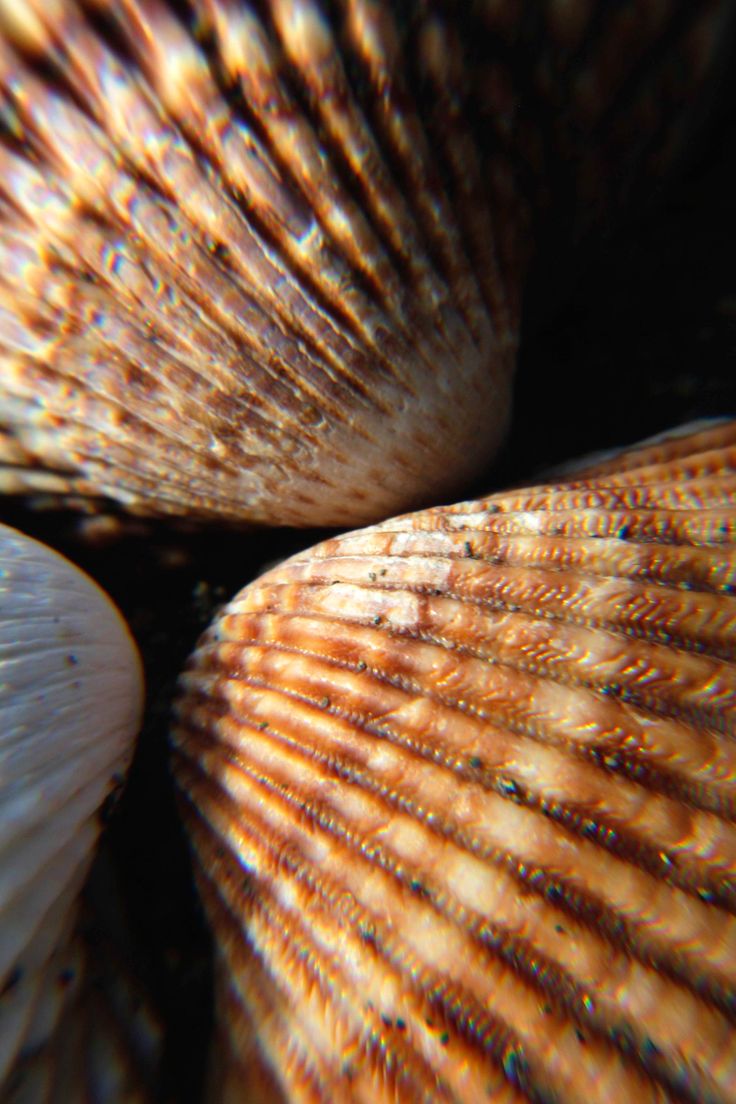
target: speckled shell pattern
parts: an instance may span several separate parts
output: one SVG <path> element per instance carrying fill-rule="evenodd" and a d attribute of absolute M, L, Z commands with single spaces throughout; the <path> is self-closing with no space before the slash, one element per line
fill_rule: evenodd
<path fill-rule="evenodd" d="M 725 1104 L 736 1099 L 736 424 L 727 421 L 590 466 L 562 481 L 408 515 L 331 539 L 269 571 L 234 597 L 202 639 L 182 678 L 174 737 L 174 764 L 219 961 L 218 1015 L 221 1035 L 214 1100 L 288 1102 L 409 1102 L 589 1104 L 672 1102 Z"/>
<path fill-rule="evenodd" d="M 54 962 L 72 938 L 81 888 L 91 864 L 105 809 L 124 782 L 143 708 L 143 683 L 139 656 L 120 614 L 107 596 L 90 579 L 59 554 L 7 526 L 0 526 L 0 1100 L 17 1059 L 41 1047 L 65 1007 L 64 986 L 59 984 Z"/>
<path fill-rule="evenodd" d="M 298 525 L 356 525 L 449 496 L 485 465 L 502 438 L 508 415 L 523 284 L 535 226 L 553 211 L 570 230 L 605 221 L 636 179 L 658 174 L 676 155 L 733 17 L 731 0 L 616 4 L 558 0 L 462 5 L 410 2 L 282 0 L 250 4 L 229 0 L 94 0 L 3 0 L 0 4 L 0 490 L 60 497 L 71 502 L 109 500 L 138 513 L 235 522 Z"/>

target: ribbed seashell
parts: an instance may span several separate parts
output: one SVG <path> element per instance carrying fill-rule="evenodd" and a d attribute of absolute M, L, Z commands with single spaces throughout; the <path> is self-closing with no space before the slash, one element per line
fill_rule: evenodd
<path fill-rule="evenodd" d="M 183 677 L 174 735 L 175 769 L 196 853 L 199 883 L 218 947 L 221 1044 L 217 1098 L 231 1100 L 364 1102 L 679 1102 L 725 1104 L 736 1096 L 736 421 L 633 451 L 575 478 L 409 515 L 327 541 L 269 571 L 234 598 L 202 639 Z"/>
<path fill-rule="evenodd" d="M 43 1025 L 53 1021 L 47 1010 L 58 1006 L 57 980 L 49 963 L 71 937 L 77 908 L 77 898 L 92 858 L 100 827 L 100 811 L 107 796 L 122 784 L 142 712 L 142 677 L 139 656 L 122 618 L 109 599 L 89 578 L 60 555 L 6 526 L 0 526 L 0 1096 L 11 1066 L 27 1046 L 39 1046 Z"/>
<path fill-rule="evenodd" d="M 156 1067 L 161 1057 L 162 1028 L 136 978 L 132 977 L 125 963 L 110 955 L 110 947 L 90 945 L 78 933 L 70 942 L 57 950 L 46 966 L 46 975 L 23 1052 L 0 1092 L 2 1104 L 154 1104 Z"/>
<path fill-rule="evenodd" d="M 136 512 L 293 525 L 361 524 L 447 495 L 483 467 L 500 442 L 507 419 L 523 284 L 535 223 L 543 213 L 577 211 L 577 226 L 599 220 L 636 178 L 667 163 L 684 140 L 699 88 L 713 70 L 734 14 L 731 0 L 610 5 L 583 0 L 473 5 L 461 12 L 443 4 L 275 0 L 255 5 L 232 0 L 114 0 L 3 0 L 0 4 L 0 490 L 113 500 Z"/>

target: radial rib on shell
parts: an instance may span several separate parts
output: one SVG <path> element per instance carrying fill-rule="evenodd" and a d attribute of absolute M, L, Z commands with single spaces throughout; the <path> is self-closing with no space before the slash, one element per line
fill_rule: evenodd
<path fill-rule="evenodd" d="M 523 280 L 536 216 L 568 207 L 580 223 L 600 221 L 637 177 L 661 170 L 688 131 L 682 120 L 714 61 L 732 3 L 644 4 L 478 4 L 462 14 L 452 5 L 276 0 L 253 6 L 233 0 L 76 2 L 72 0 L 1 0 L 0 25 L 0 490 L 113 500 L 136 512 L 298 525 L 363 523 L 447 495 L 483 466 L 500 442 L 507 418 Z"/>
<path fill-rule="evenodd" d="M 561 484 L 539 486 L 406 516 L 325 542 L 273 569 L 234 598 L 201 641 L 183 677 L 174 736 L 175 766 L 221 966 L 218 1016 L 230 1065 L 220 1092 L 284 1101 L 529 1101 L 586 1104 L 630 1101 L 735 1102 L 736 1078 L 736 422 L 636 452 Z"/>
<path fill-rule="evenodd" d="M 0 1100 L 13 1088 L 13 1062 L 42 1047 L 62 1014 L 68 996 L 58 959 L 66 954 L 77 910 L 77 900 L 94 855 L 105 799 L 123 783 L 143 709 L 143 681 L 139 655 L 121 616 L 108 597 L 90 579 L 59 554 L 7 526 L 0 526 Z"/>

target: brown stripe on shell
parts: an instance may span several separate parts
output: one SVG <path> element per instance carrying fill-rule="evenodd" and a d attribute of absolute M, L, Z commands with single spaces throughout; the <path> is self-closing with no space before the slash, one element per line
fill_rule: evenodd
<path fill-rule="evenodd" d="M 606 218 L 642 178 L 657 178 L 690 133 L 699 90 L 714 78 L 733 12 L 730 0 L 619 6 L 547 3 L 469 5 L 277 0 L 252 5 L 236 0 L 117 0 L 8 3 L 0 3 L 0 388 L 3 433 L 25 458 L 21 465 L 0 455 L 0 490 L 113 499 L 135 512 L 290 525 L 357 524 L 445 495 L 482 469 L 502 438 L 507 418 L 525 276 L 533 246 L 549 223 L 574 233 Z"/>
<path fill-rule="evenodd" d="M 436 1017 L 441 993 L 428 1000 L 425 992 L 397 991 L 395 971 L 378 944 L 378 934 L 368 914 L 331 891 L 327 879 L 319 887 L 319 921 L 311 930 L 301 923 L 293 908 L 314 889 L 287 848 L 273 855 L 273 889 L 255 887 L 213 837 L 201 839 L 207 869 L 217 869 L 216 887 L 211 879 L 203 877 L 203 893 L 222 920 L 224 932 L 230 927 L 229 951 L 241 968 L 230 972 L 226 983 L 267 1026 L 270 1045 L 291 1052 L 289 1061 L 300 1064 L 299 1077 L 287 1077 L 289 1100 L 300 1099 L 301 1079 L 318 1081 L 323 1095 L 314 1099 L 395 1100 L 398 1090 L 400 1099 L 454 1100 L 450 1084 L 457 1076 L 454 1059 L 446 1056 L 447 1043 Z M 293 1020 L 292 978 L 285 978 L 283 992 L 273 988 L 263 963 L 244 953 L 239 930 L 243 911 L 255 916 L 269 946 L 262 957 L 302 975 L 294 983 L 315 990 L 317 1019 L 309 1011 Z M 319 944 L 337 937 L 355 948 L 354 969 L 360 972 L 360 990 L 349 966 L 341 978 L 322 961 Z M 463 1075 L 471 1089 L 482 1094 L 490 1087 L 502 1100 L 515 1101 L 520 1099 L 502 1075 L 489 1068 L 480 1081 L 470 1070 Z M 381 994 L 395 990 L 394 1019 L 380 1011 Z M 488 1030 L 485 1046 L 503 1050 L 510 1040 Z M 352 931 L 345 937 L 334 917 L 335 910 L 350 917 Z M 333 1068 L 336 1036 L 343 1038 L 344 1057 L 339 1069 Z M 333 986 L 343 994 L 342 1007 L 330 1009 L 330 990 Z M 412 1046 L 412 1036 L 421 1040 L 420 1047 Z"/>
<path fill-rule="evenodd" d="M 518 971 L 524 970 L 531 979 L 533 996 L 533 988 L 541 983 L 543 987 L 537 998 L 541 1005 L 541 1013 L 545 1018 L 540 1021 L 540 1030 L 546 1031 L 551 1010 L 547 1003 L 556 999 L 565 1001 L 576 1006 L 577 1015 L 575 1021 L 578 1025 L 575 1034 L 576 1043 L 581 1044 L 585 1041 L 578 1036 L 578 1032 L 591 1030 L 590 1017 L 580 1010 L 592 1011 L 597 1005 L 597 1000 L 606 998 L 602 994 L 600 999 L 597 990 L 575 991 L 575 986 L 569 983 L 561 971 L 551 969 L 537 949 L 527 949 L 524 955 L 523 940 L 514 940 L 506 937 L 502 927 L 500 934 L 493 930 L 494 925 L 489 926 L 482 913 L 467 917 L 468 907 L 462 910 L 465 914 L 465 923 L 469 929 L 468 934 L 469 945 L 450 951 L 441 941 L 437 949 L 437 953 L 441 960 L 446 956 L 448 961 L 468 963 L 469 967 L 484 971 L 488 975 L 487 979 L 488 984 L 492 984 L 500 999 L 503 992 L 511 999 L 507 985 L 513 985 L 507 975 L 507 969 L 494 969 L 490 962 L 486 962 L 484 952 L 491 950 L 495 951 L 500 955 L 503 966 Z M 405 869 L 403 879 L 404 887 L 410 891 L 412 898 L 418 897 L 422 907 L 417 906 L 417 911 L 422 912 L 430 901 L 439 910 L 442 905 L 442 891 L 435 892 L 432 882 L 433 878 L 432 869 L 437 860 L 436 848 L 426 855 L 424 864 L 417 863 L 415 855 Z M 636 970 L 627 965 L 623 967 L 625 972 L 623 980 L 618 970 L 614 970 L 616 955 L 611 954 L 610 948 L 606 947 L 595 956 L 601 970 L 613 973 L 611 989 L 623 982 L 627 995 L 625 999 L 638 1003 L 642 998 L 636 994 Z M 695 1017 L 704 1010 L 696 1007 L 688 1007 L 688 1001 L 682 999 L 683 995 L 675 990 L 674 995 L 671 991 L 657 992 L 658 996 L 667 998 L 675 1003 L 676 1012 L 672 1012 L 675 1024 L 684 1013 L 690 1022 L 690 1026 L 694 1029 Z M 558 922 L 553 924 L 552 919 L 548 916 L 546 922 L 550 930 L 554 927 L 552 938 L 561 942 L 570 939 L 574 948 L 577 944 L 575 929 L 576 925 L 564 913 L 559 916 Z M 480 886 L 478 882 L 478 873 L 472 870 L 472 863 L 464 866 L 456 866 L 453 880 L 462 877 L 466 884 L 466 899 L 475 897 Z M 604 1036 L 609 1033 L 619 1032 L 623 1041 L 627 1029 L 629 1033 L 628 1046 L 636 1045 L 630 1024 L 611 1022 L 606 1023 L 604 1016 L 602 1025 L 599 1021 L 598 1028 Z M 196 794 L 198 801 L 212 821 L 220 816 L 226 817 L 227 808 L 222 808 L 221 794 L 212 799 L 217 802 L 217 813 L 197 789 Z M 242 786 L 238 786 L 237 791 L 238 809 L 232 811 L 234 815 L 231 824 L 237 823 L 240 832 L 245 812 L 243 803 Z M 313 865 L 319 866 L 321 880 L 326 880 L 328 871 L 332 868 L 322 852 L 317 865 L 316 855 L 307 853 L 307 861 L 311 858 Z M 381 861 L 386 865 L 386 857 L 380 854 L 380 848 L 367 845 L 360 849 L 366 853 L 372 862 Z M 720 1037 L 721 1045 L 727 1051 L 729 1044 L 730 1028 L 722 1022 L 716 1028 Z M 360 863 L 360 854 L 356 854 L 344 861 L 357 866 L 356 878 L 360 879 L 368 877 Z M 327 824 L 334 834 L 336 829 L 334 809 L 330 808 L 320 821 L 321 826 Z M 652 996 L 650 979 L 639 979 L 642 983 L 639 987 L 647 1002 Z M 641 1035 L 638 1041 L 644 1050 L 648 1049 L 652 1056 L 657 1056 L 657 1049 L 647 1036 L 646 1045 Z M 523 1025 L 532 1007 L 524 1001 L 521 1010 L 515 1010 L 520 1016 Z M 443 1003 L 439 1002 L 445 1025 L 451 1018 L 451 1011 L 444 1007 Z M 255 839 L 262 839 L 267 830 L 261 823 L 255 829 Z M 301 816 L 307 815 L 310 820 L 315 816 L 314 810 L 310 808 L 305 809 L 300 803 Z M 376 944 L 375 921 L 370 920 L 371 945 Z M 466 1000 L 465 1010 L 467 1015 L 473 1017 L 473 1000 Z M 412 930 L 412 921 L 419 925 L 419 917 L 406 916 L 408 931 Z M 677 1062 L 667 1072 L 670 1079 L 676 1079 Z M 477 962 L 473 963 L 471 951 L 473 945 L 481 956 Z M 401 914 L 406 913 L 408 907 L 405 900 L 397 903 Z M 220 767 L 216 772 L 222 779 L 226 771 L 226 765 L 220 762 Z M 279 849 L 287 847 L 287 838 L 282 833 Z M 715 1048 L 715 1056 L 723 1061 L 723 1049 Z M 706 1015 L 710 1029 L 714 1027 L 713 1018 Z M 499 898 L 505 901 L 506 895 L 500 886 Z M 356 886 L 351 883 L 349 888 L 359 896 Z M 517 1052 L 520 1062 L 524 1050 L 518 1048 Z M 229 830 L 227 842 L 232 846 L 232 838 Z M 243 849 L 242 844 L 237 849 L 243 859 Z M 459 1099 L 477 1099 L 471 1094 Z M 615 1096 L 607 1097 L 603 1094 L 600 1099 L 615 1099 Z M 336 905 L 334 894 L 331 898 L 332 907 Z M 592 1076 L 597 1077 L 599 1071 L 593 1070 Z M 455 975 L 456 970 L 453 966 L 449 972 Z M 288 985 L 288 978 L 283 978 L 283 984 Z M 211 863 L 207 862 L 206 868 L 211 870 Z M 516 894 L 510 894 L 512 900 L 518 893 L 518 886 Z M 668 1008 L 672 1011 L 673 1005 L 668 1002 Z M 334 862 L 341 862 L 338 854 Z M 412 977 L 417 969 L 410 969 Z M 599 1052 L 595 1061 L 601 1061 Z M 571 1099 L 580 1099 L 574 1093 Z M 390 1014 L 384 1013 L 387 1019 L 391 1019 Z M 629 985 L 633 987 L 633 995 L 629 990 Z M 378 887 L 374 892 L 380 892 L 382 887 Z M 538 1094 L 533 1094 L 531 1099 L 536 1099 Z M 590 993 L 595 992 L 595 1001 Z M 585 1045 L 589 1046 L 591 1041 L 587 1040 Z M 485 1000 L 490 999 L 487 991 Z M 260 892 L 260 878 L 257 883 Z M 590 1057 L 590 1049 L 585 1053 Z M 398 837 L 398 825 L 395 831 Z M 402 873 L 399 866 L 399 878 Z M 457 914 L 453 918 L 457 923 Z M 623 954 L 619 958 L 626 960 Z M 448 858 L 443 855 L 443 862 Z M 280 929 L 282 923 L 277 922 Z M 633 1085 L 629 1082 L 629 1089 Z M 416 841 L 417 845 L 422 841 Z"/>
<path fill-rule="evenodd" d="M 425 1100 L 425 1073 L 435 1071 L 437 1099 L 478 1102 L 483 1081 L 504 1083 L 511 1099 L 555 1102 L 641 1100 L 736 1102 L 736 595 L 736 550 L 723 534 L 736 526 L 736 474 L 728 451 L 734 424 L 720 433 L 722 466 L 713 437 L 691 436 L 692 456 L 680 440 L 672 465 L 643 451 L 640 473 L 622 457 L 623 479 L 550 485 L 411 515 L 325 542 L 277 567 L 233 599 L 203 639 L 183 676 L 174 737 L 176 771 L 199 860 L 199 876 L 221 956 L 222 1028 L 234 1064 L 269 1069 L 285 1100 L 370 1099 L 377 1062 L 399 1100 Z M 598 529 L 611 534 L 630 488 L 640 489 L 645 506 L 626 501 L 627 534 L 590 537 L 591 495 Z M 689 521 L 673 545 L 670 528 L 685 514 Z M 555 535 L 552 518 L 570 519 L 564 535 Z"/>
<path fill-rule="evenodd" d="M 666 556 L 662 555 L 660 546 L 653 542 L 648 544 L 632 543 L 617 535 L 610 538 L 578 536 L 568 537 L 520 532 L 509 535 L 468 528 L 461 549 L 451 535 L 439 530 L 420 529 L 393 534 L 387 525 L 378 533 L 344 535 L 341 545 L 346 554 L 364 549 L 376 556 L 404 554 L 432 558 L 437 554 L 452 560 L 463 557 L 485 561 L 489 564 L 546 568 L 552 571 L 584 571 L 590 575 L 655 584 L 672 588 L 681 593 L 683 588 L 696 592 L 733 593 L 736 589 L 736 575 L 732 562 L 715 547 L 668 546 Z M 322 548 L 315 550 L 315 556 L 320 554 Z"/>
<path fill-rule="evenodd" d="M 19 134 L 0 149 L 9 263 L 0 290 L 9 427 L 40 465 L 66 460 L 69 494 L 86 488 L 116 498 L 135 510 L 297 524 L 342 523 L 378 516 L 467 477 L 498 442 L 506 419 L 517 315 L 492 317 L 457 228 L 453 201 L 431 160 L 420 104 L 401 98 L 389 143 L 353 91 L 346 68 L 368 64 L 361 49 L 403 65 L 406 46 L 389 17 L 372 27 L 373 42 L 351 47 L 317 5 L 271 3 L 265 11 L 214 0 L 201 5 L 194 30 L 166 3 L 99 5 L 94 13 L 75 5 L 29 5 L 31 32 L 4 12 L 0 75 Z M 14 261 L 16 239 L 24 240 L 38 286 L 27 288 L 24 265 Z M 417 212 L 402 196 L 403 175 L 417 181 Z M 425 158 L 415 158 L 401 127 L 424 142 Z M 385 419 L 391 419 L 394 461 L 386 462 Z M 10 490 L 23 483 L 23 469 L 14 468 L 5 479 Z"/>
<path fill-rule="evenodd" d="M 447 658 L 409 638 L 407 650 L 425 655 L 427 663 L 411 669 L 406 653 L 399 662 L 400 670 L 385 673 L 396 647 L 384 647 L 378 629 L 302 616 L 255 616 L 249 619 L 224 617 L 221 629 L 239 643 L 201 649 L 202 667 L 216 677 L 218 669 L 238 661 L 238 648 L 249 645 L 249 679 L 253 682 L 275 677 L 267 658 L 275 651 L 276 676 L 293 658 L 299 670 L 302 658 L 314 663 L 312 682 L 301 691 L 305 698 L 320 699 L 325 685 L 334 675 L 362 685 L 361 701 L 354 688 L 351 708 L 361 704 L 363 717 L 371 715 L 373 701 L 408 703 L 419 690 L 432 702 L 433 725 L 421 727 L 422 745 L 417 738 L 411 747 L 425 747 L 425 757 L 440 757 L 463 776 L 484 776 L 496 789 L 532 804 L 540 803 L 552 815 L 570 814 L 576 791 L 581 833 L 599 835 L 607 846 L 626 849 L 627 838 L 637 842 L 627 850 L 645 856 L 659 868 L 667 864 L 670 876 L 701 889 L 702 867 L 688 877 L 688 860 L 680 844 L 683 831 L 702 862 L 712 867 L 710 889 L 730 897 L 731 889 L 724 879 L 736 860 L 730 829 L 710 813 L 696 811 L 704 787 L 682 787 L 692 808 L 686 818 L 680 801 L 651 792 L 656 776 L 653 770 L 636 772 L 636 785 L 625 783 L 614 749 L 581 754 L 570 762 L 571 741 L 564 739 L 556 746 L 547 730 L 530 731 L 519 724 L 501 727 L 500 719 L 473 694 L 475 678 L 484 692 L 483 664 L 476 661 L 477 652 L 467 649 Z M 441 738 L 454 723 L 462 723 L 464 758 Z M 326 662 L 320 646 L 326 631 L 330 633 L 333 656 Z M 619 771 L 615 787 L 598 768 Z M 711 803 L 722 812 L 734 808 L 716 797 Z M 430 687 L 425 673 L 431 668 L 438 673 Z M 494 739 L 491 748 L 484 736 L 492 725 Z M 626 826 L 636 822 L 638 831 L 631 837 Z M 464 668 L 462 688 L 457 682 L 460 664 Z M 445 672 L 452 678 L 451 686 L 443 685 Z M 342 708 L 331 699 L 332 711 Z M 425 726 L 423 717 L 413 727 Z M 644 801 L 641 786 L 649 790 Z M 227 700 L 227 685 L 220 691 Z M 483 746 L 483 759 L 475 753 Z"/>
<path fill-rule="evenodd" d="M 513 782 L 508 780 L 494 793 L 469 780 L 463 789 L 467 804 L 448 818 L 444 829 L 448 835 L 474 833 L 475 847 L 481 857 L 510 863 L 512 870 L 544 872 L 545 862 L 552 865 L 562 890 L 542 879 L 542 891 L 569 897 L 571 906 L 590 916 L 598 916 L 614 930 L 620 924 L 614 913 L 621 911 L 633 917 L 624 938 L 644 955 L 661 958 L 671 949 L 676 953 L 679 971 L 690 980 L 699 974 L 700 957 L 712 959 L 712 993 L 724 1006 L 729 1004 L 729 987 L 732 983 L 734 924 L 731 917 L 710 913 L 699 897 L 671 892 L 666 860 L 655 874 L 669 881 L 665 889 L 658 885 L 656 876 L 630 868 L 623 879 L 624 864 L 611 857 L 610 866 L 601 866 L 597 839 L 571 840 L 560 824 L 541 820 L 534 810 L 515 803 Z M 348 725 L 368 737 L 379 737 L 376 758 L 384 764 L 389 777 L 380 785 L 389 790 L 402 766 L 409 777 L 406 787 L 412 800 L 412 812 L 421 807 L 422 786 L 441 795 L 452 784 L 445 767 L 455 748 L 445 751 L 421 742 L 421 735 L 412 731 L 403 739 L 396 737 L 390 723 L 374 724 L 360 718 L 357 709 Z M 298 696 L 298 690 L 287 694 L 271 689 L 264 681 L 244 682 L 246 689 L 268 702 L 293 741 L 299 733 L 320 723 L 319 698 L 310 702 Z M 636 895 L 647 901 L 652 915 L 638 923 Z M 656 928 L 668 909 L 672 939 L 660 936 Z M 608 879 L 618 872 L 623 878 L 622 884 L 609 884 Z M 489 822 L 476 824 L 472 817 L 482 815 Z M 419 721 L 426 721 L 429 708 L 424 708 Z M 439 829 L 443 823 L 437 812 L 435 818 Z M 709 924 L 716 923 L 717 931 L 710 930 Z M 649 939 L 650 924 L 655 936 Z"/>

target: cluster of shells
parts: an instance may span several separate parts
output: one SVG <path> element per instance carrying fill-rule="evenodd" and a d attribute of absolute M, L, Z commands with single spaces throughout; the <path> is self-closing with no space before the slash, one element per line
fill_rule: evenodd
<path fill-rule="evenodd" d="M 616 1101 L 736 1103 L 736 420 L 699 424 L 525 487 L 447 506 L 499 450 L 508 424 L 525 283 L 539 242 L 588 239 L 677 162 L 726 62 L 736 19 L 733 0 L 609 5 L 582 0 L 454 4 L 368 0 L 0 0 L 0 493 L 119 519 L 168 519 L 170 526 L 371 526 L 334 536 L 266 571 L 218 612 L 180 675 L 171 731 L 171 766 L 215 957 L 214 1028 L 207 1091 L 212 1102 L 603 1104 Z M 3 526 L 0 544 L 0 1101 L 11 1103 L 154 1100 L 162 1026 L 126 957 L 123 920 L 110 943 L 82 890 L 111 803 L 124 781 L 144 709 L 140 657 L 110 599 L 63 557 Z"/>

